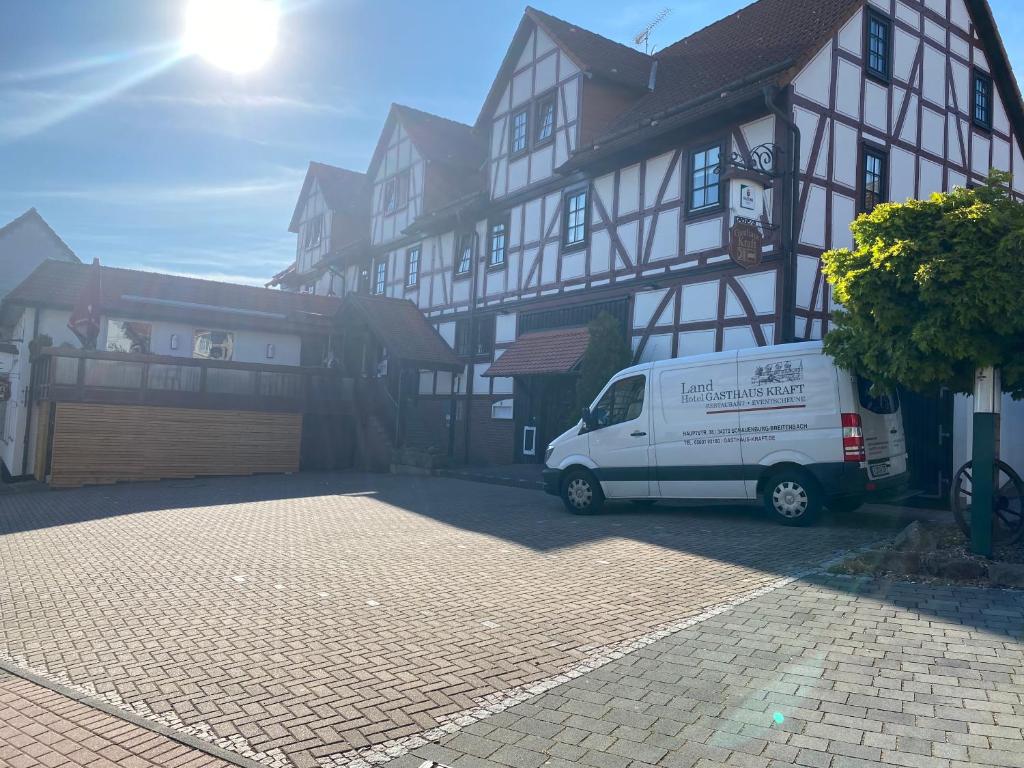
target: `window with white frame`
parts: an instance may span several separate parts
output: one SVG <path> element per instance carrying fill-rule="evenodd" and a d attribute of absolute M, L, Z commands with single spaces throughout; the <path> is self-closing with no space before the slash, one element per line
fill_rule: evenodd
<path fill-rule="evenodd" d="M 381 260 L 376 263 L 375 268 L 373 291 L 374 295 L 381 295 L 385 292 L 386 284 L 387 264 L 386 260 Z"/>
<path fill-rule="evenodd" d="M 721 205 L 721 144 L 716 144 L 697 150 L 691 154 L 690 171 L 690 183 L 689 188 L 690 194 L 689 211 L 699 211 L 713 208 Z"/>
<path fill-rule="evenodd" d="M 535 144 L 541 144 L 553 138 L 556 124 L 556 94 L 552 93 L 540 99 L 537 103 L 537 112 Z"/>
<path fill-rule="evenodd" d="M 406 255 L 406 287 L 413 287 L 417 285 L 418 281 L 421 252 L 421 246 L 417 245 L 407 250 Z"/>
<path fill-rule="evenodd" d="M 529 141 L 529 108 L 523 108 L 513 114 L 510 135 L 510 153 L 514 155 L 524 152 L 528 149 Z"/>
<path fill-rule="evenodd" d="M 205 359 L 229 361 L 233 359 L 234 341 L 234 333 L 225 331 L 213 330 L 196 330 L 194 334 L 193 347 L 193 357 L 199 359 Z"/>
<path fill-rule="evenodd" d="M 501 420 L 512 420 L 514 417 L 514 399 L 510 398 L 508 399 L 500 400 L 493 403 L 491 409 L 491 413 L 492 419 Z"/>
<path fill-rule="evenodd" d="M 126 320 L 118 320 L 110 319 L 107 324 L 106 351 L 135 354 L 149 354 L 151 350 L 152 327 L 150 323 Z"/>
<path fill-rule="evenodd" d="M 398 186 L 396 177 L 386 180 L 384 187 L 384 210 L 385 214 L 391 214 L 398 210 Z"/>
<path fill-rule="evenodd" d="M 455 274 L 457 277 L 469 275 L 471 271 L 474 251 L 474 235 L 471 233 L 465 233 L 458 238 L 458 250 L 456 254 L 456 265 Z"/>
<path fill-rule="evenodd" d="M 563 248 L 575 248 L 585 245 L 587 236 L 587 222 L 588 190 L 584 188 L 567 193 L 564 199 L 563 230 Z"/>
<path fill-rule="evenodd" d="M 508 241 L 509 221 L 508 217 L 495 221 L 491 221 L 489 229 L 489 260 L 488 262 L 490 267 L 498 267 L 504 265 L 506 258 L 506 254 Z"/>
<path fill-rule="evenodd" d="M 323 236 L 323 216 L 319 215 L 306 222 L 304 245 L 305 249 L 312 249 L 317 247 L 321 244 Z"/>

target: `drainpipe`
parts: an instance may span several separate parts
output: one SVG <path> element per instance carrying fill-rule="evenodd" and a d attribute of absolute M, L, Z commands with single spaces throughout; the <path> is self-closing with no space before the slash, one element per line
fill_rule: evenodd
<path fill-rule="evenodd" d="M 473 228 L 472 242 L 474 251 L 471 269 L 471 282 L 469 312 L 467 321 L 470 335 L 471 357 L 473 361 L 466 366 L 465 399 L 464 452 L 464 464 L 468 465 L 470 460 L 471 425 L 472 413 L 472 400 L 474 395 L 475 363 L 475 354 L 472 349 L 475 333 L 474 323 L 476 312 L 477 286 L 477 279 L 479 268 L 477 257 L 476 224 L 471 217 L 470 222 Z M 459 244 L 456 237 L 453 255 L 453 267 L 461 256 L 457 251 Z M 460 210 L 457 214 L 457 232 L 463 227 L 463 214 Z"/>
<path fill-rule="evenodd" d="M 796 278 L 797 268 L 797 247 L 799 235 L 798 208 L 800 196 L 800 175 L 801 131 L 789 113 L 778 106 L 777 99 L 781 92 L 776 86 L 764 89 L 765 103 L 768 108 L 786 127 L 790 135 L 790 167 L 788 171 L 791 183 L 786 187 L 782 205 L 783 213 L 783 222 L 782 245 L 784 258 L 781 273 L 782 282 L 781 333 L 781 343 L 791 343 L 796 340 L 795 323 Z"/>
<path fill-rule="evenodd" d="M 36 373 L 36 366 L 29 353 L 29 364 L 28 387 L 25 397 L 26 422 L 20 475 L 25 476 L 29 455 L 29 448 L 32 429 L 32 421 Z M 33 310 L 33 323 L 32 340 L 34 341 L 39 337 L 40 319 L 40 307 L 36 306 Z"/>

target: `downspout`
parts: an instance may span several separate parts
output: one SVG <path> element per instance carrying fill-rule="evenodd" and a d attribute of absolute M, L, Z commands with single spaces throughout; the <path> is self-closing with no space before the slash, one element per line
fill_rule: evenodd
<path fill-rule="evenodd" d="M 798 207 L 800 196 L 801 131 L 789 113 L 778 106 L 776 101 L 781 92 L 777 86 L 764 89 L 765 103 L 768 108 L 786 127 L 790 134 L 790 154 L 788 174 L 791 182 L 786 188 L 783 200 L 783 266 L 781 271 L 782 287 L 782 305 L 780 314 L 781 328 L 781 343 L 791 343 L 796 341 L 795 316 L 797 258 L 797 245 L 799 236 Z"/>
<path fill-rule="evenodd" d="M 30 368 L 28 380 L 28 387 L 25 397 L 26 422 L 21 469 L 20 475 L 25 476 L 29 454 L 29 447 L 32 428 L 36 370 L 36 366 L 29 352 L 29 364 Z M 32 340 L 35 341 L 39 337 L 40 315 L 40 307 L 36 305 L 33 309 L 33 325 Z"/>
<path fill-rule="evenodd" d="M 466 396 L 464 435 L 464 464 L 468 465 L 470 458 L 471 426 L 473 389 L 476 364 L 474 360 L 466 366 Z M 475 340 L 475 316 L 477 293 L 477 278 L 479 267 L 477 256 L 476 227 L 473 222 L 473 232 L 471 241 L 473 245 L 473 253 L 471 279 L 471 291 L 468 318 L 471 352 L 471 358 L 475 359 L 476 355 L 473 351 L 473 344 Z M 463 223 L 463 216 L 461 210 L 457 215 L 457 220 L 460 230 Z M 457 264 L 456 259 L 460 258 L 460 254 L 456 252 L 453 256 L 453 264 Z M 458 241 L 453 245 L 458 250 Z"/>

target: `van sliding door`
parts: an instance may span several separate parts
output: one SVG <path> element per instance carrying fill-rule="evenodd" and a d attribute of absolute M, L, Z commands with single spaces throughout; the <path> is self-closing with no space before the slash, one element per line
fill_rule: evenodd
<path fill-rule="evenodd" d="M 720 356 L 713 362 L 655 371 L 660 398 L 654 418 L 655 438 L 656 478 L 663 498 L 747 499 L 739 436 L 739 413 L 733 406 L 737 383 L 737 355 L 733 353 L 724 358 Z"/>

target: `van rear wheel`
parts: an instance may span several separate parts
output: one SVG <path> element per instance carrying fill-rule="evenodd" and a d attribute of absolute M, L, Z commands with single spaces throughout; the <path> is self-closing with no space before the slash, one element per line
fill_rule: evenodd
<path fill-rule="evenodd" d="M 815 480 L 809 475 L 798 470 L 790 470 L 781 472 L 769 478 L 764 486 L 763 499 L 766 509 L 782 524 L 790 526 L 806 526 L 814 523 L 819 515 L 823 505 L 821 492 Z"/>
<path fill-rule="evenodd" d="M 605 498 L 599 483 L 591 472 L 584 469 L 577 469 L 569 472 L 562 485 L 562 499 L 568 511 L 577 515 L 591 515 L 599 513 L 604 505 Z"/>

